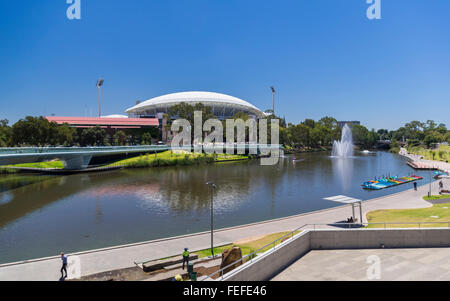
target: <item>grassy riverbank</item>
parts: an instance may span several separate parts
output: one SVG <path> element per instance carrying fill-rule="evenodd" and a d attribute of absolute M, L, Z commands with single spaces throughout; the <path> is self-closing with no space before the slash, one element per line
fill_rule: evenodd
<path fill-rule="evenodd" d="M 250 158 L 249 156 L 241 155 L 217 154 L 212 155 L 206 154 L 190 153 L 183 151 L 167 151 L 159 153 L 143 155 L 122 160 L 108 164 L 107 167 L 118 166 L 123 166 L 126 168 L 133 168 L 156 167 L 182 165 L 193 165 L 206 163 L 208 164 L 218 162 L 246 160 Z M 48 169 L 63 169 L 64 165 L 62 161 L 58 160 L 47 161 L 49 162 L 27 163 L 0 167 L 0 174 L 10 174 L 17 173 L 20 171 L 13 168 L 25 168 Z"/>
<path fill-rule="evenodd" d="M 143 155 L 118 161 L 108 165 L 109 166 L 115 166 L 120 165 L 126 168 L 133 168 L 156 167 L 166 166 L 185 165 L 194 165 L 199 164 L 230 161 L 245 160 L 249 159 L 249 156 L 240 155 L 218 154 L 211 155 L 207 154 L 190 153 L 183 151 L 167 151 L 159 153 Z"/>
<path fill-rule="evenodd" d="M 442 162 L 450 161 L 450 146 L 446 146 L 442 145 L 438 149 L 434 150 L 428 149 L 421 147 L 408 147 L 407 149 L 409 153 L 422 156 L 427 160 L 444 161 Z"/>
<path fill-rule="evenodd" d="M 413 223 L 436 222 L 440 224 L 422 224 L 421 227 L 448 227 L 450 222 L 450 203 L 445 203 L 441 204 L 436 204 L 431 207 L 416 209 L 400 209 L 378 210 L 367 213 L 367 219 L 369 223 L 400 223 L 395 225 L 391 224 L 387 226 L 391 228 L 418 227 L 418 224 L 399 224 L 402 223 Z M 423 198 L 432 200 L 450 198 L 448 194 L 447 196 L 432 196 L 431 198 L 425 197 Z M 369 225 L 369 228 L 381 228 L 385 226 L 381 224 L 379 225 Z"/>
<path fill-rule="evenodd" d="M 321 147 L 315 147 L 317 148 L 311 147 L 296 147 L 284 146 L 284 153 L 286 154 L 305 153 L 320 152 L 331 151 L 331 148 Z"/>
<path fill-rule="evenodd" d="M 47 169 L 60 169 L 64 168 L 64 164 L 59 160 L 51 160 L 53 161 L 42 162 L 30 163 L 26 163 L 13 165 L 9 165 L 0 167 L 0 174 L 13 174 L 18 173 L 21 171 L 17 169 L 14 168 L 26 168 Z"/>
<path fill-rule="evenodd" d="M 64 168 L 64 163 L 63 165 L 62 161 L 56 160 L 52 161 L 43 162 L 31 163 L 26 163 L 14 165 L 10 165 L 6 167 L 28 168 L 32 168 L 51 169 L 60 169 Z"/>

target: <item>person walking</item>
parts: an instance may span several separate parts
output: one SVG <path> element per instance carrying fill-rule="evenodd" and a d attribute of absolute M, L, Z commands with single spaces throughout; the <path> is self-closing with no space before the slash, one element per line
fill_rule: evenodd
<path fill-rule="evenodd" d="M 414 186 L 414 190 L 417 191 L 417 182 L 415 182 L 413 184 Z"/>
<path fill-rule="evenodd" d="M 62 266 L 60 271 L 61 273 L 61 278 L 68 278 L 67 277 L 67 256 L 62 252 L 61 254 Z M 65 277 L 64 276 L 63 272 L 65 272 Z"/>
<path fill-rule="evenodd" d="M 184 248 L 184 252 L 182 254 L 183 259 L 182 264 L 182 268 L 184 271 L 185 264 L 185 262 L 188 267 L 189 263 L 189 258 L 190 252 L 189 254 L 188 248 Z"/>

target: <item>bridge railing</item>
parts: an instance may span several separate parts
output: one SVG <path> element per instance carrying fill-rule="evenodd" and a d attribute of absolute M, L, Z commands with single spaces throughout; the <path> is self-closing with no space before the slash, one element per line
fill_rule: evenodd
<path fill-rule="evenodd" d="M 169 147 L 165 145 L 150 145 L 146 146 L 113 146 L 91 147 L 22 147 L 4 148 L 0 148 L 0 155 L 23 154 L 29 154 L 52 153 L 59 153 L 82 152 L 108 151 L 133 150 L 146 150 L 150 148 L 153 150 L 166 149 Z"/>
<path fill-rule="evenodd" d="M 149 149 L 149 148 L 157 150 L 160 149 L 166 149 L 171 148 L 176 149 L 179 147 L 171 147 L 167 145 L 138 145 L 134 146 L 98 146 L 76 147 L 65 147 L 59 146 L 53 147 L 18 147 L 0 148 L 0 155 L 17 154 L 28 154 L 51 153 L 79 152 L 83 152 L 87 151 L 91 152 L 98 151 L 130 150 Z M 255 148 L 274 149 L 278 148 L 281 149 L 284 147 L 281 145 L 272 145 L 268 144 L 266 145 L 258 144 L 238 143 L 228 144 L 225 143 L 221 144 L 208 144 L 202 145 L 203 149 L 216 148 L 223 148 L 232 147 L 236 149 Z M 190 145 L 188 146 L 180 146 L 179 149 L 187 150 L 192 149 L 196 146 L 194 145 Z"/>

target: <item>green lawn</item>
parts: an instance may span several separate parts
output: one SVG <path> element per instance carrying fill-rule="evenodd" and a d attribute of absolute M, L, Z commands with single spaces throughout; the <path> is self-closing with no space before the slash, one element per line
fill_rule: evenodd
<path fill-rule="evenodd" d="M 11 165 L 5 166 L 8 167 L 16 167 L 31 168 L 54 169 L 60 169 L 64 168 L 62 161 L 56 160 L 54 161 L 43 162 L 31 163 L 25 163 L 21 164 Z"/>
<path fill-rule="evenodd" d="M 423 199 L 428 201 L 433 200 L 446 199 L 450 199 L 450 194 L 445 195 L 445 194 L 443 195 L 433 195 L 429 197 L 427 196 L 423 197 Z"/>
<path fill-rule="evenodd" d="M 369 223 L 408 223 L 439 222 L 439 224 L 422 224 L 421 227 L 450 227 L 450 203 L 445 203 L 443 204 L 436 204 L 429 208 L 413 209 L 400 209 L 380 210 L 372 211 L 367 214 L 367 219 Z M 418 227 L 418 224 L 408 224 L 388 225 L 385 226 L 390 228 L 401 227 Z M 368 228 L 381 228 L 385 225 L 369 225 Z"/>
<path fill-rule="evenodd" d="M 446 146 L 442 145 L 439 149 L 435 150 L 432 150 L 421 147 L 409 147 L 408 150 L 409 153 L 423 156 L 426 160 L 446 161 L 450 161 L 450 146 Z"/>
<path fill-rule="evenodd" d="M 282 232 L 270 234 L 258 239 L 253 240 L 243 243 L 237 243 L 220 246 L 214 248 L 214 255 L 220 255 L 224 250 L 232 248 L 233 246 L 237 246 L 241 248 L 242 254 L 243 257 L 254 252 L 268 244 L 292 232 Z M 199 255 L 199 258 L 203 258 L 208 257 L 212 255 L 210 247 L 209 249 L 206 249 L 193 252 Z M 258 253 L 262 253 L 270 249 L 275 245 L 281 244 L 282 240 L 280 240 L 275 243 L 260 250 Z M 163 258 L 164 259 L 175 258 L 180 256 L 173 256 L 175 257 Z M 298 234 L 301 231 L 295 231 L 294 235 Z M 290 238 L 291 236 L 287 237 Z"/>
<path fill-rule="evenodd" d="M 6 167 L 15 167 L 34 168 L 41 168 L 45 169 L 52 168 L 60 169 L 64 168 L 64 164 L 59 160 L 53 160 L 51 161 L 40 162 L 32 163 L 24 163 L 20 164 L 8 165 L 3 166 L 2 170 L 8 171 L 7 170 L 9 169 Z"/>
<path fill-rule="evenodd" d="M 243 160 L 248 159 L 248 156 L 240 155 L 232 155 L 224 154 L 210 155 L 206 154 L 190 153 L 183 151 L 167 151 L 159 153 L 143 155 L 118 161 L 107 166 L 113 166 L 122 165 L 129 168 L 138 167 L 152 167 L 163 166 L 186 165 L 205 163 L 222 162 L 233 160 Z"/>
<path fill-rule="evenodd" d="M 270 243 L 290 233 L 291 232 L 281 232 L 267 235 L 262 238 L 240 244 L 231 244 L 215 248 L 214 249 L 214 254 L 221 254 L 223 250 L 228 249 L 234 246 L 240 247 L 242 252 L 242 256 L 248 255 Z M 211 256 L 211 249 L 207 249 L 194 252 L 199 255 L 199 258 Z M 275 245 L 279 244 L 283 241 L 279 240 L 276 243 L 266 247 L 259 251 L 259 253 L 265 252 L 270 249 Z M 300 233 L 297 230 L 294 235 Z"/>

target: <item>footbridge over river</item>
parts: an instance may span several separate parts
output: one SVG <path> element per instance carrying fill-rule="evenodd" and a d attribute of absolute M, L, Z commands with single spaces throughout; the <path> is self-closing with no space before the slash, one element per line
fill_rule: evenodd
<path fill-rule="evenodd" d="M 162 151 L 175 150 L 198 151 L 198 146 L 188 146 L 172 147 L 165 145 L 153 145 L 149 146 L 132 146 L 110 147 L 28 147 L 6 148 L 0 148 L 0 166 L 27 163 L 41 162 L 56 159 L 60 159 L 63 163 L 66 170 L 82 170 L 88 168 L 93 157 L 105 157 L 117 155 L 127 155 L 164 152 Z M 240 153 L 264 154 L 271 151 L 283 149 L 281 145 L 235 144 L 225 145 L 208 145 L 200 146 L 200 151 L 205 151 L 209 153 L 216 152 L 220 152 L 229 153 L 231 150 Z"/>
<path fill-rule="evenodd" d="M 15 148 L 0 148 L 0 166 L 5 165 L 40 162 L 56 159 L 60 159 L 63 163 L 66 169 L 71 170 L 79 170 L 86 169 L 93 157 L 104 157 L 109 156 L 135 154 L 160 152 L 169 150 L 169 147 L 165 145 L 156 145 L 152 146 L 133 146 L 111 147 L 37 147 Z"/>

